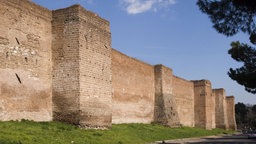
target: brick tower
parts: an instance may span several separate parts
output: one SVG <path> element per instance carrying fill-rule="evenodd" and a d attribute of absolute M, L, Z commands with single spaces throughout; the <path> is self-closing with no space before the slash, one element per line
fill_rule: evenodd
<path fill-rule="evenodd" d="M 111 37 L 109 25 L 109 22 L 90 12 L 78 5 L 75 5 L 64 9 L 53 11 L 52 31 L 53 37 L 52 47 L 53 67 L 53 118 L 56 120 L 63 121 L 87 127 L 107 127 L 111 126 Z"/>

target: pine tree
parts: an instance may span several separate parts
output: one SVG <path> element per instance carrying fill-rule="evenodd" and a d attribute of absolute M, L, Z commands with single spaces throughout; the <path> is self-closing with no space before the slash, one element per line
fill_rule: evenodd
<path fill-rule="evenodd" d="M 215 28 L 218 32 L 227 36 L 232 36 L 240 32 L 247 34 L 250 41 L 252 45 L 256 45 L 256 23 L 255 25 L 256 17 L 256 0 L 210 0 L 212 1 L 206 0 L 198 0 L 197 4 L 202 12 L 208 15 L 211 20 L 213 24 L 213 28 Z M 244 63 L 242 67 L 234 69 L 230 67 L 228 74 L 231 79 L 244 86 L 246 91 L 256 94 L 256 49 L 248 44 L 237 42 L 231 42 L 231 48 L 228 52 L 234 60 Z"/>

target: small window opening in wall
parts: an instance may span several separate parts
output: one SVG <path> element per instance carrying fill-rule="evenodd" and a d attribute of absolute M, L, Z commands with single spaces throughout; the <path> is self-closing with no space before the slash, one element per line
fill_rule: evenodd
<path fill-rule="evenodd" d="M 20 43 L 17 37 L 15 37 L 16 41 L 18 44 L 19 46 L 20 44 Z"/>
<path fill-rule="evenodd" d="M 18 80 L 20 84 L 22 84 L 21 80 L 18 74 L 16 73 L 15 72 L 16 77 Z"/>
<path fill-rule="evenodd" d="M 25 56 L 25 61 L 28 62 L 28 58 L 26 57 Z"/>

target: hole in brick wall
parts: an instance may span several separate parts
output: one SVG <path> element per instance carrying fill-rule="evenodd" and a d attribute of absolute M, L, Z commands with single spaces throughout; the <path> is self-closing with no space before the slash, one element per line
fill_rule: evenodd
<path fill-rule="evenodd" d="M 17 37 L 15 37 L 16 41 L 18 44 L 19 46 L 20 44 L 20 43 Z"/>
<path fill-rule="evenodd" d="M 9 56 L 9 52 L 6 52 L 6 58 L 10 57 Z"/>
<path fill-rule="evenodd" d="M 25 56 L 25 61 L 28 62 L 28 58 L 26 57 Z"/>
<path fill-rule="evenodd" d="M 20 84 L 22 84 L 21 80 L 18 74 L 16 73 L 15 72 L 16 77 Z"/>

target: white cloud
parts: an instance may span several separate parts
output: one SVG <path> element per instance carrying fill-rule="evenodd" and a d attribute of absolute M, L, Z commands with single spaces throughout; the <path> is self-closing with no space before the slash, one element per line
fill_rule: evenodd
<path fill-rule="evenodd" d="M 154 12 L 158 11 L 158 9 L 170 6 L 170 5 L 175 4 L 175 0 L 120 0 L 122 5 L 125 9 L 128 14 L 136 14 L 145 12 L 151 10 L 156 11 Z"/>

